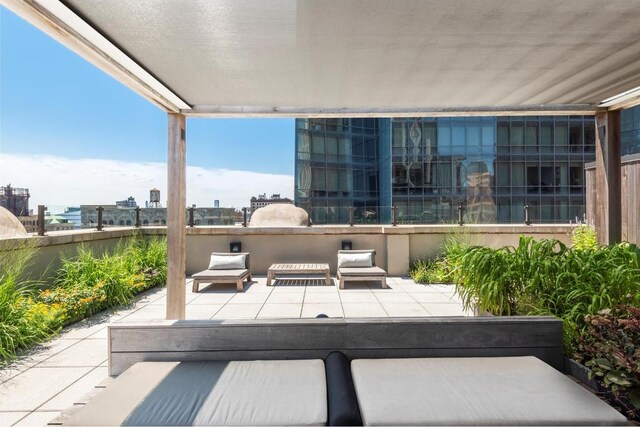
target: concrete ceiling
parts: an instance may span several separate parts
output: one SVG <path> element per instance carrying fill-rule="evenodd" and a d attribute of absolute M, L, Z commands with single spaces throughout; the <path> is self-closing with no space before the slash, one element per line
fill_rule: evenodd
<path fill-rule="evenodd" d="M 606 99 L 640 85 L 640 0 L 332 0 L 328 1 L 278 0 L 63 0 L 62 3 L 185 103 L 193 113 L 266 113 L 304 114 L 409 113 L 448 111 L 590 110 Z M 55 0 L 29 0 L 40 8 L 50 9 Z"/>

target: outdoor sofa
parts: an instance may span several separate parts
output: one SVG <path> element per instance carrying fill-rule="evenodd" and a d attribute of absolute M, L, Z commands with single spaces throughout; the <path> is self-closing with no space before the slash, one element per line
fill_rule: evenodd
<path fill-rule="evenodd" d="M 196 321 L 114 324 L 109 327 L 109 370 L 117 378 L 85 404 L 66 412 L 54 422 L 69 425 L 483 425 L 627 425 L 626 418 L 563 373 L 562 321 L 551 317 L 508 317 L 388 319 L 300 319 Z"/>
<path fill-rule="evenodd" d="M 209 283 L 213 284 L 222 283 L 236 283 L 237 291 L 244 292 L 244 281 L 251 281 L 250 262 L 250 254 L 245 252 L 243 253 L 222 253 L 212 252 L 209 267 L 205 270 L 194 274 L 191 276 L 193 280 L 192 287 L 192 292 L 198 292 L 200 283 Z"/>
<path fill-rule="evenodd" d="M 387 272 L 376 265 L 375 257 L 376 253 L 375 250 L 338 250 L 337 273 L 337 277 L 340 289 L 343 289 L 345 281 L 380 281 L 383 288 L 387 288 L 386 280 Z"/>

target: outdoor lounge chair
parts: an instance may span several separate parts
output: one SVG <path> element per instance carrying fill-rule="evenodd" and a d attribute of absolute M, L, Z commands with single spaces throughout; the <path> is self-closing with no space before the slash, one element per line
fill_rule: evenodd
<path fill-rule="evenodd" d="M 376 250 L 340 250 L 338 253 L 338 258 L 337 277 L 339 281 L 339 287 L 343 290 L 345 281 L 381 281 L 382 288 L 387 288 L 386 279 L 387 272 L 376 265 L 375 258 Z"/>
<path fill-rule="evenodd" d="M 213 284 L 218 283 L 236 283 L 237 291 L 244 292 L 244 280 L 251 281 L 250 262 L 250 258 L 249 253 L 219 253 L 213 252 L 211 256 L 210 264 L 207 270 L 202 271 L 192 275 L 193 282 L 192 287 L 192 292 L 199 292 L 199 283 L 203 282 Z"/>

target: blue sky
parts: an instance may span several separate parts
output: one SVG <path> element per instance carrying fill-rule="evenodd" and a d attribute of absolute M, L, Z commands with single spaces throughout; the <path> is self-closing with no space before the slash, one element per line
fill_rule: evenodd
<path fill-rule="evenodd" d="M 45 182 L 63 182 L 67 187 L 75 184 L 70 174 L 91 173 L 85 169 L 74 171 L 76 167 L 84 167 L 87 159 L 109 160 L 107 169 L 136 169 L 140 163 L 166 163 L 166 114 L 161 110 L 9 11 L 0 6 L 0 157 L 0 185 L 31 187 L 32 203 L 64 204 L 91 203 L 96 201 L 96 195 L 89 192 L 88 182 L 66 190 L 74 196 L 65 201 L 63 194 L 52 195 Z M 292 177 L 286 189 L 282 176 L 292 176 L 294 165 L 294 119 L 189 119 L 187 127 L 187 161 L 196 177 L 206 175 L 215 180 L 215 172 L 220 169 L 251 172 L 250 177 L 263 180 L 264 187 L 249 185 L 243 187 L 202 189 L 196 179 L 188 183 L 188 202 L 205 206 L 218 197 L 223 205 L 242 205 L 240 201 L 258 192 L 279 192 L 292 197 Z M 36 153 L 39 164 L 57 164 L 36 175 L 21 173 L 15 164 L 27 156 L 33 158 Z M 98 203 L 114 203 L 109 197 L 122 193 L 121 199 L 131 194 L 125 189 L 110 189 Z M 131 174 L 131 188 L 141 193 L 144 186 Z M 152 176 L 148 180 L 167 180 L 164 176 Z M 134 194 L 139 203 L 148 195 Z M 223 194 L 234 194 L 233 201 L 224 199 Z M 165 181 L 154 185 L 162 189 Z M 34 189 L 50 195 L 35 194 Z M 50 162 L 41 161 L 44 155 Z M 270 175 L 278 177 L 271 182 Z"/>

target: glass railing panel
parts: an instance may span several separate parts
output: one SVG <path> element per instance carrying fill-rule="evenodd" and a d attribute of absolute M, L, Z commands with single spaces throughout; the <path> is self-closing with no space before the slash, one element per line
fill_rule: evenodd
<path fill-rule="evenodd" d="M 378 206 L 380 205 L 347 207 L 343 206 L 331 206 L 315 207 L 308 209 L 312 225 L 389 225 L 394 223 L 402 225 L 457 224 L 461 223 L 466 224 L 524 224 L 528 222 L 535 224 L 567 224 L 584 218 L 587 207 L 583 204 L 555 203 L 536 203 L 496 204 L 492 199 L 471 205 L 462 203 L 440 202 L 432 202 L 419 206 L 402 203 L 396 205 Z"/>

